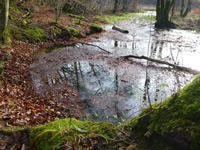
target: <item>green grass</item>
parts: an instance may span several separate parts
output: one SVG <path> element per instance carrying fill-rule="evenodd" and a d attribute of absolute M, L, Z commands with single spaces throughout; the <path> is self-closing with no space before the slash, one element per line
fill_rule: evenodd
<path fill-rule="evenodd" d="M 151 21 L 156 21 L 156 16 L 146 15 L 143 14 L 145 13 L 134 13 L 130 16 L 135 17 L 140 20 L 145 20 L 150 21 L 153 20 Z"/>
<path fill-rule="evenodd" d="M 105 15 L 101 16 L 96 16 L 94 17 L 100 21 L 100 22 L 105 23 L 112 23 L 116 22 L 120 20 L 125 20 L 129 19 L 129 16 L 123 16 L 109 15 Z"/>
<path fill-rule="evenodd" d="M 152 18 L 152 21 L 155 21 L 156 17 L 155 19 L 155 16 L 152 16 L 152 17 L 149 15 L 144 15 L 144 13 L 122 13 L 124 14 L 114 15 L 108 15 L 96 16 L 94 17 L 100 21 L 100 22 L 105 23 L 114 23 L 120 20 L 126 20 L 131 18 L 129 17 L 135 17 L 140 20 L 151 20 Z"/>

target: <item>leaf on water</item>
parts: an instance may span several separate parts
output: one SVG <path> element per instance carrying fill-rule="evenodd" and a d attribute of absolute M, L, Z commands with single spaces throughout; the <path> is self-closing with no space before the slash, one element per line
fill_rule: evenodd
<path fill-rule="evenodd" d="M 118 116 L 117 115 L 113 115 L 113 118 L 118 119 Z"/>
<path fill-rule="evenodd" d="M 96 113 L 93 115 L 98 118 L 100 116 Z"/>
<path fill-rule="evenodd" d="M 169 89 L 169 85 L 164 83 L 163 84 L 159 84 L 158 87 L 158 88 L 163 87 L 168 87 Z"/>

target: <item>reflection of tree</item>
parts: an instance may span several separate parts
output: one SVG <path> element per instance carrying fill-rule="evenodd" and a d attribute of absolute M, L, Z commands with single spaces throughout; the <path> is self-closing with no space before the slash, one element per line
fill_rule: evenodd
<path fill-rule="evenodd" d="M 79 79 L 79 75 L 77 66 L 77 62 L 74 62 L 74 69 L 76 77 L 76 85 L 78 90 L 80 90 Z"/>
<path fill-rule="evenodd" d="M 91 68 L 91 70 L 96 78 L 97 78 L 98 83 L 100 87 L 96 92 L 95 95 L 97 95 L 100 90 L 103 92 L 102 86 L 103 88 L 101 81 L 98 77 L 93 64 L 89 63 L 89 64 Z"/>
<path fill-rule="evenodd" d="M 152 39 L 151 50 L 151 55 L 150 53 L 151 58 L 156 58 L 156 53 L 158 58 L 162 58 L 162 54 L 164 42 L 163 41 L 153 40 Z"/>
<path fill-rule="evenodd" d="M 143 103 L 146 104 L 147 104 L 147 101 L 146 101 L 149 97 L 148 92 L 150 81 L 150 79 L 148 78 L 146 78 L 144 86 L 144 90 L 143 99 Z"/>
<path fill-rule="evenodd" d="M 116 68 L 115 73 L 115 94 L 117 95 L 118 94 L 119 86 L 119 81 L 118 72 Z"/>

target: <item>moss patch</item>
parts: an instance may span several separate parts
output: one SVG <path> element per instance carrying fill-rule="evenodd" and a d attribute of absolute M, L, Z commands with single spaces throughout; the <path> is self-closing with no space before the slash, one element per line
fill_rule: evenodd
<path fill-rule="evenodd" d="M 98 33 L 103 31 L 103 29 L 100 25 L 96 24 L 92 24 L 91 27 L 92 32 L 97 32 Z"/>
<path fill-rule="evenodd" d="M 113 139 L 117 134 L 117 129 L 115 125 L 108 123 L 92 122 L 84 121 L 86 122 L 75 120 L 77 119 L 62 119 L 64 120 L 60 120 L 52 122 L 42 126 L 32 128 L 30 132 L 30 140 L 35 147 L 35 148 L 39 150 L 43 150 L 52 149 L 52 147 L 55 147 L 55 149 L 59 149 L 59 147 L 66 143 L 67 143 L 71 146 L 76 145 L 79 143 L 79 148 L 83 147 L 88 144 L 88 140 L 87 139 L 94 137 L 100 137 L 103 142 L 102 145 L 106 141 Z"/>
<path fill-rule="evenodd" d="M 54 36 L 58 38 L 66 38 L 64 39 L 68 38 L 67 39 L 74 37 L 78 37 L 79 33 L 79 31 L 74 28 L 67 27 L 62 25 L 56 25 L 58 26 L 54 27 L 52 31 Z"/>
<path fill-rule="evenodd" d="M 4 45 L 11 45 L 12 41 L 12 36 L 11 36 L 9 28 L 6 28 L 1 35 L 1 40 Z"/>
<path fill-rule="evenodd" d="M 4 75 L 4 62 L 2 61 L 0 61 L 0 76 L 3 77 Z"/>
<path fill-rule="evenodd" d="M 24 28 L 20 28 L 16 26 L 10 26 L 8 27 L 14 39 L 19 40 L 21 40 L 27 42 L 34 43 L 44 41 L 47 37 L 42 29 L 35 27 L 34 27 L 30 25 L 25 25 L 27 24 L 24 20 L 22 23 L 22 26 L 24 26 Z"/>

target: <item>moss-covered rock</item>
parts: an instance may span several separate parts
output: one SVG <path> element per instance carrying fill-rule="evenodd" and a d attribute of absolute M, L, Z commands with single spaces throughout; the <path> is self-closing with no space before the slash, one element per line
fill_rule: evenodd
<path fill-rule="evenodd" d="M 57 25 L 51 29 L 51 32 L 52 36 L 59 38 L 63 38 L 68 39 L 74 37 L 78 37 L 79 33 L 79 31 L 74 28 L 72 28 L 61 25 L 57 24 L 59 25 Z"/>
<path fill-rule="evenodd" d="M 117 136 L 118 132 L 116 126 L 110 123 L 93 122 L 85 121 L 79 121 L 75 119 L 72 119 L 68 118 L 70 119 L 65 119 L 52 122 L 42 126 L 32 128 L 30 132 L 30 140 L 32 144 L 32 145 L 36 145 L 34 147 L 39 150 L 43 150 L 52 149 L 52 147 L 55 147 L 55 149 L 60 149 L 58 148 L 67 142 L 70 146 L 79 145 L 79 148 L 90 145 L 89 144 L 89 139 L 95 138 L 100 139 L 99 142 L 102 142 L 102 146 L 106 145 L 106 141 L 110 140 Z"/>
<path fill-rule="evenodd" d="M 17 40 L 21 40 L 27 42 L 34 43 L 44 41 L 47 37 L 44 32 L 41 28 L 34 27 L 30 25 L 27 25 L 27 23 L 25 20 L 21 22 L 23 23 L 22 24 L 23 28 L 16 26 L 12 25 L 14 26 L 8 26 L 9 29 L 11 34 L 12 34 L 13 38 Z"/>
<path fill-rule="evenodd" d="M 138 149 L 144 149 L 150 147 L 154 150 L 174 149 L 191 150 L 195 150 L 200 149 L 200 122 L 199 118 L 200 114 L 200 75 L 198 75 L 193 82 L 184 87 L 181 91 L 174 95 L 169 98 L 162 103 L 154 104 L 153 106 L 154 110 L 151 114 L 144 117 L 132 123 L 131 122 L 126 126 L 130 126 L 133 134 L 133 138 L 138 139 Z M 142 111 L 140 116 L 144 114 L 150 110 L 148 109 Z"/>
<path fill-rule="evenodd" d="M 98 33 L 103 31 L 103 29 L 100 25 L 96 24 L 92 24 L 91 27 L 92 32 L 94 32 Z"/>

